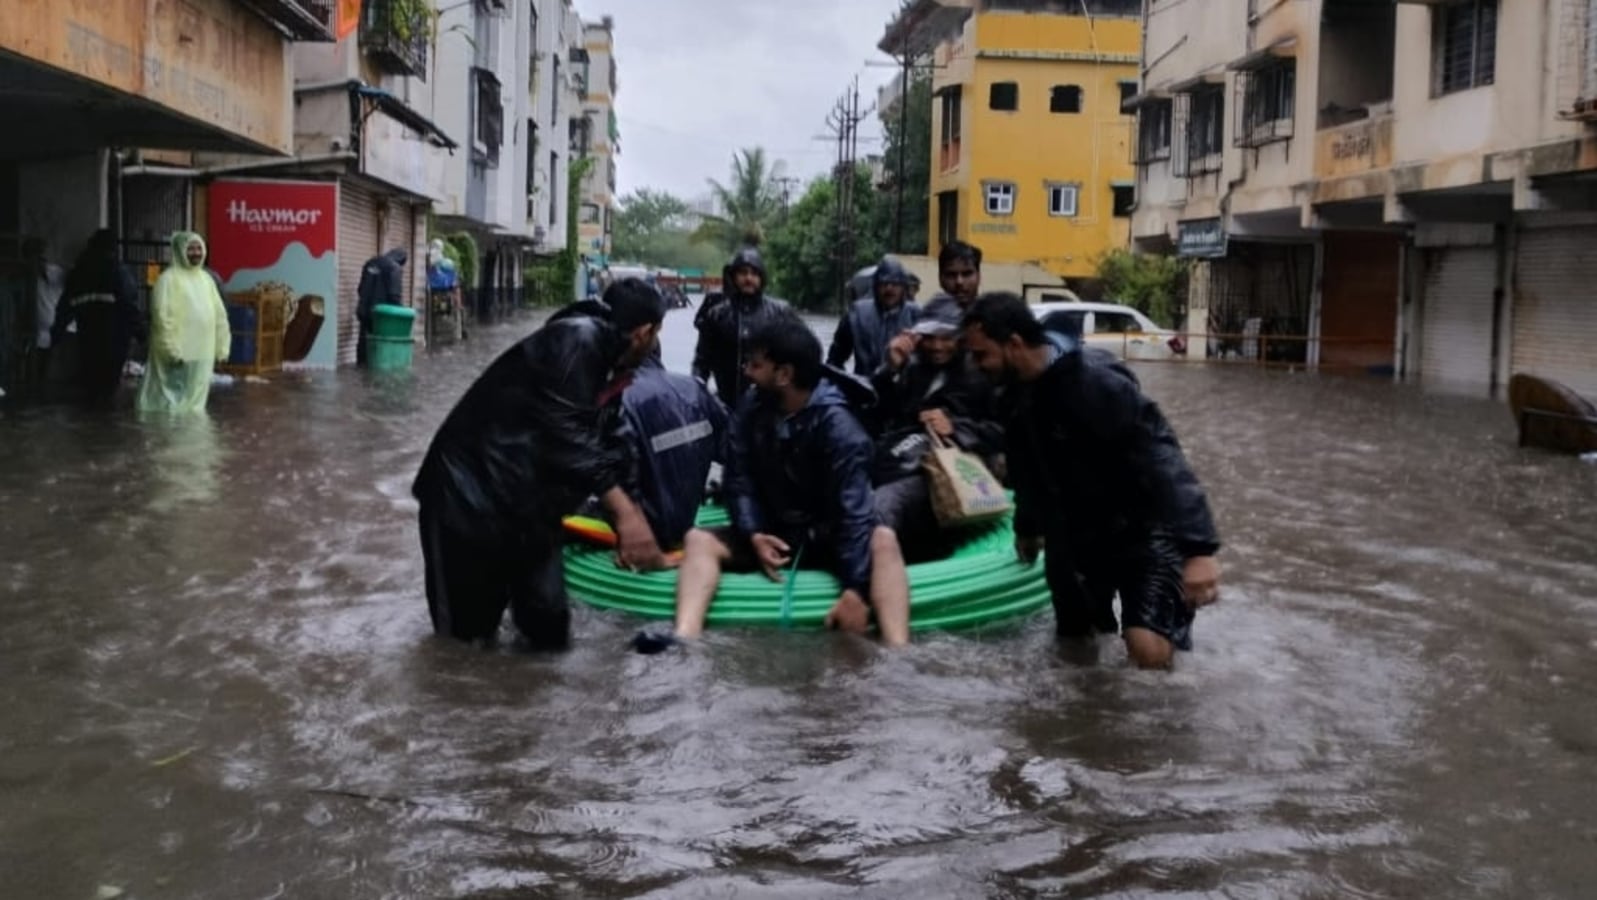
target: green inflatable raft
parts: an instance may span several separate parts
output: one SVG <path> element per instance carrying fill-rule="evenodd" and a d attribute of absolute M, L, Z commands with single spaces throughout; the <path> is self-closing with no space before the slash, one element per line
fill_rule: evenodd
<path fill-rule="evenodd" d="M 1015 558 L 1010 519 L 972 528 L 950 558 L 909 566 L 912 631 L 954 630 L 1015 621 L 1049 607 L 1050 599 L 1041 561 L 1030 567 L 1022 565 Z M 573 542 L 566 550 L 566 582 L 573 597 L 592 606 L 653 619 L 672 619 L 674 612 L 675 572 L 632 573 L 616 567 L 611 549 Z M 778 626 L 783 623 L 785 584 L 773 582 L 762 574 L 724 573 L 707 618 L 708 627 Z M 794 577 L 789 622 L 794 628 L 819 629 L 840 591 L 837 581 L 828 573 L 800 568 Z M 699 512 L 698 523 L 704 527 L 728 523 L 724 509 L 707 505 Z"/>

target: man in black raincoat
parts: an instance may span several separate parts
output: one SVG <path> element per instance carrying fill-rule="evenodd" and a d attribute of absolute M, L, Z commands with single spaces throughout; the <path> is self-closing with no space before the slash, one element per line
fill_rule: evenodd
<path fill-rule="evenodd" d="M 52 327 L 52 345 L 59 346 L 72 324 L 77 324 L 76 381 L 83 399 L 91 405 L 103 406 L 111 403 L 121 383 L 132 340 L 143 330 L 145 319 L 139 308 L 137 283 L 118 258 L 116 239 L 110 230 L 101 229 L 94 232 L 67 275 Z"/>
<path fill-rule="evenodd" d="M 1119 624 L 1131 658 L 1141 667 L 1167 668 L 1176 649 L 1190 649 L 1194 611 L 1219 599 L 1219 571 L 1214 555 L 1221 545 L 1204 493 L 1163 413 L 1113 361 L 1100 355 L 1081 352 L 1079 343 L 1062 334 L 1045 331 L 1019 296 L 1003 293 L 980 296 L 963 319 L 963 338 L 976 366 L 1007 389 L 1005 424 L 1008 471 L 1016 494 L 1016 551 L 1023 561 L 1033 561 L 1042 549 L 1060 636 L 1085 638 L 1095 632 L 1114 632 Z M 1110 601 L 1119 592 L 1123 621 L 1116 624 Z"/>
<path fill-rule="evenodd" d="M 778 318 L 750 336 L 747 375 L 755 390 L 746 395 L 733 418 L 725 484 L 731 526 L 689 531 L 678 577 L 674 634 L 641 632 L 634 644 L 642 652 L 657 652 L 677 640 L 698 637 L 723 570 L 762 571 L 775 581 L 785 581 L 793 564 L 832 571 L 843 590 L 825 620 L 828 627 L 855 633 L 867 631 L 873 610 L 884 642 L 895 646 L 908 642 L 908 584 L 903 559 L 893 533 L 875 522 L 869 476 L 872 441 L 850 406 L 849 394 L 837 381 L 851 379 L 844 373 L 829 374 L 823 363 L 820 341 L 802 321 Z"/>
<path fill-rule="evenodd" d="M 936 521 L 922 464 L 932 447 L 929 431 L 984 459 L 993 467 L 1002 448 L 1003 431 L 993 412 L 991 389 L 983 377 L 971 367 L 958 345 L 960 319 L 949 310 L 927 313 L 911 328 L 912 352 L 896 341 L 872 381 L 878 397 L 876 418 L 879 426 L 873 470 L 876 512 L 881 523 L 896 533 L 907 561 L 918 562 L 950 554 L 954 544 Z"/>
<path fill-rule="evenodd" d="M 620 427 L 620 398 L 630 374 L 654 347 L 665 310 L 658 293 L 642 281 L 627 279 L 607 289 L 604 301 L 580 301 L 564 308 L 539 329 L 501 355 L 468 390 L 436 433 L 412 489 L 418 501 L 429 607 L 436 632 L 465 640 L 492 639 L 508 604 L 516 628 L 536 648 L 563 648 L 569 641 L 569 613 L 563 575 L 561 517 L 597 494 L 615 522 L 621 563 L 637 569 L 662 567 L 664 560 L 646 518 L 622 487 L 630 457 Z"/>
<path fill-rule="evenodd" d="M 836 329 L 827 357 L 827 365 L 841 366 L 853 356 L 855 374 L 872 377 L 882 363 L 889 340 L 909 330 L 920 315 L 920 307 L 909 299 L 909 274 L 897 260 L 885 256 L 878 264 L 872 276 L 872 296 L 854 301 L 845 313 Z"/>
<path fill-rule="evenodd" d="M 752 332 L 775 319 L 783 316 L 799 321 L 786 301 L 766 295 L 767 274 L 760 255 L 754 247 L 745 247 L 737 252 L 723 272 L 723 301 L 711 305 L 708 297 L 695 322 L 699 335 L 692 366 L 692 374 L 707 383 L 714 377 L 716 394 L 729 409 L 734 408 L 747 385 L 742 368 L 746 355 L 745 343 Z"/>
<path fill-rule="evenodd" d="M 724 462 L 729 420 L 725 406 L 698 379 L 665 370 L 656 349 L 640 366 L 622 396 L 623 418 L 633 448 L 634 474 L 630 488 L 643 511 L 661 548 L 679 547 L 703 504 L 708 476 L 713 462 Z"/>
<path fill-rule="evenodd" d="M 356 316 L 359 326 L 357 350 L 357 365 L 364 365 L 367 351 L 366 340 L 373 329 L 374 306 L 381 304 L 407 307 L 403 287 L 403 270 L 408 261 L 408 254 L 403 248 L 394 248 L 387 252 L 372 258 L 365 263 L 357 288 Z"/>

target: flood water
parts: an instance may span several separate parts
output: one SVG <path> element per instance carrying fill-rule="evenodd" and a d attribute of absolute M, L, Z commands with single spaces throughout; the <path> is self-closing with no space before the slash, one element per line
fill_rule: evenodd
<path fill-rule="evenodd" d="M 1378 382 L 1223 367 L 1146 364 L 1137 371 L 1173 421 L 1210 494 L 1226 544 L 1224 601 L 1198 616 L 1195 647 L 1171 674 L 1132 671 L 1112 640 L 1092 664 L 1056 652 L 1049 614 L 998 634 L 923 636 L 901 653 L 842 636 L 765 631 L 716 632 L 691 650 L 644 659 L 625 648 L 637 621 L 582 609 L 573 651 L 556 657 L 471 649 L 431 638 L 409 484 L 431 432 L 481 367 L 530 323 L 481 329 L 467 345 L 420 358 L 413 376 L 375 380 L 358 372 L 281 377 L 213 392 L 210 419 L 176 427 L 52 407 L 0 419 L 0 896 L 89 900 L 102 888 L 127 898 L 670 897 L 1591 897 L 1597 890 L 1597 503 L 1597 465 L 1517 448 L 1505 407 Z M 686 364 L 692 314 L 671 313 L 666 360 Z"/>

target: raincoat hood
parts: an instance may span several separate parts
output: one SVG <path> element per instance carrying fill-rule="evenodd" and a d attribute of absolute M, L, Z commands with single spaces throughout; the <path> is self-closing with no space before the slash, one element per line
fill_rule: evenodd
<path fill-rule="evenodd" d="M 910 277 L 908 272 L 900 262 L 891 258 L 884 258 L 877 266 L 872 276 L 873 287 L 878 287 L 884 284 L 898 284 L 907 288 L 910 283 Z"/>
<path fill-rule="evenodd" d="M 171 244 L 173 252 L 173 265 L 184 270 L 199 269 L 204 267 L 208 250 L 203 238 L 195 232 L 181 231 L 174 233 Z M 187 247 L 194 242 L 198 242 L 202 249 L 202 258 L 198 264 L 191 264 L 187 257 Z"/>
<path fill-rule="evenodd" d="M 768 283 L 768 275 L 763 263 L 763 258 L 756 247 L 746 246 L 737 251 L 724 270 L 725 281 L 723 285 L 723 292 L 729 297 L 738 296 L 734 282 L 733 275 L 738 268 L 747 267 L 752 269 L 759 275 L 761 284 L 758 296 L 764 293 Z"/>
<path fill-rule="evenodd" d="M 388 252 L 388 256 L 395 261 L 398 265 L 402 267 L 406 265 L 408 261 L 408 255 L 407 251 L 401 248 L 396 248 Z"/>

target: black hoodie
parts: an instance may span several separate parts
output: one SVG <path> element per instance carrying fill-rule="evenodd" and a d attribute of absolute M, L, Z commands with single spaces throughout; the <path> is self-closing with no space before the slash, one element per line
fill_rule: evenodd
<path fill-rule="evenodd" d="M 787 303 L 764 293 L 767 277 L 760 254 L 751 246 L 738 251 L 724 271 L 724 300 L 710 307 L 708 298 L 695 323 L 699 333 L 692 369 L 693 376 L 708 382 L 713 375 L 717 397 L 729 408 L 735 408 L 747 383 L 742 372 L 744 357 L 743 342 L 755 331 L 780 316 L 798 317 Z M 731 274 L 740 267 L 752 267 L 761 277 L 761 290 L 753 295 L 738 295 Z"/>

